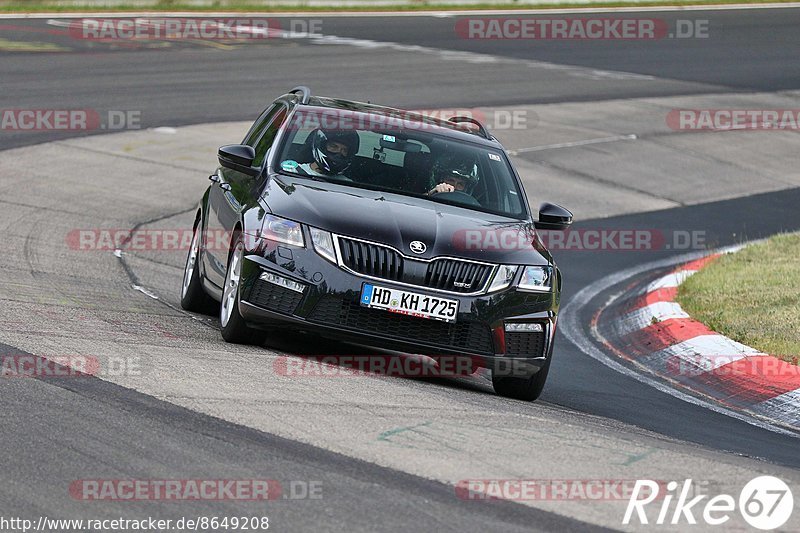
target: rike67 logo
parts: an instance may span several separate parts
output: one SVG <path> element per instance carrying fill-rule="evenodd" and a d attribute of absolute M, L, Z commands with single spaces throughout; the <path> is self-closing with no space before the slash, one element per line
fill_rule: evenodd
<path fill-rule="evenodd" d="M 687 478 L 682 485 L 675 481 L 671 481 L 665 485 L 652 480 L 637 480 L 627 506 L 622 523 L 628 526 L 634 518 L 641 524 L 666 525 L 697 525 L 699 517 L 706 525 L 721 526 L 729 522 L 737 510 L 749 525 L 760 530 L 773 530 L 782 526 L 790 519 L 793 509 L 793 495 L 788 485 L 780 479 L 770 476 L 760 476 L 749 481 L 741 491 L 737 501 L 733 496 L 726 494 L 715 495 L 707 500 L 708 495 L 702 494 L 689 499 L 692 492 L 692 480 Z M 647 508 L 653 502 L 659 502 L 650 508 L 650 515 Z M 654 520 L 653 511 L 657 511 L 657 515 Z"/>

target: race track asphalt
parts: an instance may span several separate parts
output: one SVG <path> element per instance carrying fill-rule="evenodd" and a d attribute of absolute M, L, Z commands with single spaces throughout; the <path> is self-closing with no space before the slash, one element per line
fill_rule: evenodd
<path fill-rule="evenodd" d="M 757 473 L 769 472 L 789 480 L 800 480 L 797 436 L 776 433 L 680 400 L 607 368 L 559 334 L 551 376 L 541 401 L 530 405 L 495 397 L 481 379 L 436 381 L 367 379 L 292 384 L 266 372 L 277 355 L 328 350 L 349 354 L 361 347 L 279 338 L 266 348 L 238 350 L 223 344 L 211 321 L 175 310 L 182 254 L 114 256 L 79 255 L 64 247 L 65 230 L 90 227 L 186 227 L 212 161 L 216 142 L 237 133 L 272 97 L 301 82 L 319 93 L 419 109 L 442 108 L 533 109 L 543 121 L 536 131 L 498 133 L 517 147 L 549 145 L 547 125 L 564 117 L 554 130 L 574 140 L 647 129 L 652 159 L 636 160 L 640 144 L 617 143 L 519 154 L 532 204 L 549 199 L 547 190 L 531 188 L 537 171 L 563 173 L 564 183 L 552 183 L 554 193 L 575 196 L 576 228 L 702 232 L 708 242 L 721 246 L 800 229 L 800 175 L 791 172 L 798 142 L 796 132 L 754 133 L 753 137 L 674 139 L 660 127 L 636 125 L 636 108 L 649 117 L 682 105 L 788 107 L 797 100 L 800 9 L 741 11 L 649 12 L 638 16 L 710 20 L 709 39 L 593 43 L 465 40 L 454 35 L 454 17 L 332 17 L 321 20 L 327 40 L 302 37 L 244 44 L 144 43 L 134 47 L 72 40 L 61 25 L 42 20 L 0 20 L 1 41 L 55 45 L 60 51 L 19 52 L 0 46 L 0 108 L 131 110 L 141 113 L 141 132 L 0 132 L 1 223 L 4 233 L 0 298 L 8 311 L 0 323 L 0 353 L 142 355 L 150 369 L 143 376 L 67 379 L 4 380 L 0 387 L 3 458 L 0 462 L 0 511 L 4 516 L 113 517 L 268 514 L 278 530 L 376 530 L 437 529 L 447 531 L 585 530 L 592 525 L 619 528 L 623 506 L 592 502 L 465 502 L 456 497 L 451 484 L 472 477 L 575 479 L 650 477 L 664 479 L 703 478 L 731 490 Z M 67 486 L 76 479 L 229 479 L 250 477 L 295 481 L 321 480 L 323 499 L 256 504 L 245 502 L 84 502 L 68 497 Z M 563 299 L 619 270 L 685 252 L 663 249 L 638 252 L 554 251 L 566 281 Z M 709 165 L 689 183 L 645 176 L 648 166 L 666 175 L 680 171 L 683 156 Z M 149 129 L 166 126 L 179 128 L 173 142 Z M 588 325 L 603 293 L 577 316 Z M 581 218 L 581 187 L 595 188 Z M 129 288 L 133 280 L 159 297 L 157 301 Z M 603 131 L 590 121 L 594 113 L 603 117 Z M 747 167 L 760 153 L 768 161 Z"/>

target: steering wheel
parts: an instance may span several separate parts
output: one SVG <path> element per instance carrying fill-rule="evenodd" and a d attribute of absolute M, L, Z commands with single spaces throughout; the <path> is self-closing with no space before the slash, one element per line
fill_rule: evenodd
<path fill-rule="evenodd" d="M 438 198 L 444 199 L 450 202 L 464 205 L 480 207 L 481 206 L 480 202 L 471 195 L 462 191 L 454 191 L 450 192 L 444 192 L 433 195 Z"/>

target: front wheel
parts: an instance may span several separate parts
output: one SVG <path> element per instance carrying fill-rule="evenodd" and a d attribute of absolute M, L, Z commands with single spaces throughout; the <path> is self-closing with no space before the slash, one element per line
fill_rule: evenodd
<path fill-rule="evenodd" d="M 542 392 L 546 382 L 552 357 L 552 355 L 537 373 L 527 378 L 508 377 L 492 375 L 492 381 L 495 392 L 501 396 L 524 401 L 534 401 L 538 399 Z"/>
<path fill-rule="evenodd" d="M 230 254 L 220 309 L 220 317 L 221 333 L 224 340 L 230 343 L 241 344 L 262 344 L 267 336 L 264 332 L 248 327 L 245 321 L 241 316 L 239 312 L 241 272 L 244 253 L 244 246 L 241 235 L 237 234 Z"/>

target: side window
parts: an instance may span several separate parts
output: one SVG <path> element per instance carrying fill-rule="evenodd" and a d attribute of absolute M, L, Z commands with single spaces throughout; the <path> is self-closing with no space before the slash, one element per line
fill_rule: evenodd
<path fill-rule="evenodd" d="M 255 146 L 255 143 L 273 116 L 281 108 L 277 105 L 273 104 L 265 110 L 253 124 L 247 134 L 242 144 L 249 146 Z"/>
<path fill-rule="evenodd" d="M 287 107 L 280 106 L 271 118 L 271 120 L 264 130 L 255 147 L 256 156 L 253 162 L 253 167 L 262 167 L 267 154 L 270 149 L 280 127 L 287 115 Z"/>

